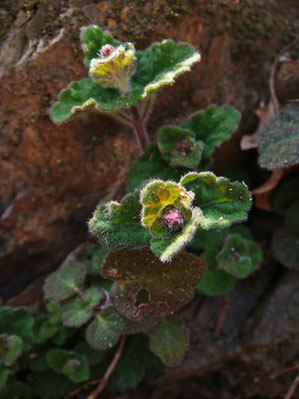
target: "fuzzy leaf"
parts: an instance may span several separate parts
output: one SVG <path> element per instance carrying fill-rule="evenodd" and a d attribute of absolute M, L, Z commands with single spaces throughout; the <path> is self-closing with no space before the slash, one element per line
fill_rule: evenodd
<path fill-rule="evenodd" d="M 6 383 L 7 380 L 10 373 L 10 370 L 7 368 L 1 365 L 0 366 L 0 391 L 5 387 Z"/>
<path fill-rule="evenodd" d="M 214 148 L 230 137 L 233 131 L 237 128 L 241 115 L 239 111 L 232 107 L 227 105 L 218 106 L 212 105 L 206 110 L 201 110 L 189 118 L 186 123 L 182 123 L 181 127 L 190 130 L 196 134 L 196 140 L 200 140 L 205 144 L 202 155 L 200 167 L 203 169 L 209 165 L 211 161 L 211 154 Z"/>
<path fill-rule="evenodd" d="M 186 43 L 176 43 L 171 40 L 165 40 L 160 43 L 155 43 L 153 44 L 143 52 L 140 51 L 136 53 L 137 61 L 137 66 L 135 74 L 131 77 L 131 84 L 133 91 L 137 89 L 142 89 L 141 94 L 141 99 L 156 91 L 162 87 L 168 85 L 172 85 L 178 76 L 190 70 L 193 64 L 200 61 L 200 55 L 196 52 L 192 46 Z"/>
<path fill-rule="evenodd" d="M 80 37 L 82 43 L 82 47 L 85 53 L 86 57 L 84 60 L 85 63 L 89 68 L 90 62 L 93 58 L 98 58 L 101 47 L 107 44 L 109 44 L 115 47 L 121 44 L 120 42 L 113 39 L 110 35 L 108 31 L 102 31 L 97 25 L 93 25 L 86 27 L 82 27 Z"/>
<path fill-rule="evenodd" d="M 145 333 L 149 330 L 155 325 L 156 321 L 156 319 L 148 314 L 141 320 L 134 320 L 126 318 L 124 318 L 124 333 L 127 334 L 137 334 L 142 332 Z"/>
<path fill-rule="evenodd" d="M 10 366 L 13 365 L 22 353 L 23 349 L 23 341 L 19 336 L 13 335 L 1 334 L 0 337 L 0 363 L 1 363 L 6 366 Z"/>
<path fill-rule="evenodd" d="M 47 341 L 48 339 L 56 334 L 59 328 L 57 324 L 54 324 L 50 322 L 50 318 L 46 316 L 37 316 L 34 321 L 33 330 L 32 328 L 33 338 L 33 342 L 39 344 L 41 344 Z"/>
<path fill-rule="evenodd" d="M 260 155 L 258 161 L 261 167 L 266 168 L 269 170 L 273 170 L 282 167 L 286 167 L 297 164 L 299 161 L 299 103 L 293 103 L 285 106 L 271 123 L 263 128 L 258 144 L 258 150 Z"/>
<path fill-rule="evenodd" d="M 22 308 L 18 309 L 14 309 L 7 306 L 0 308 L 0 333 L 2 334 L 15 335 L 23 339 L 23 345 L 24 349 L 28 348 L 31 341 L 33 321 L 34 321 L 33 317 L 27 310 Z"/>
<path fill-rule="evenodd" d="M 191 172 L 181 178 L 180 184 L 189 191 L 193 191 L 195 195 L 192 205 L 201 209 L 202 213 L 199 224 L 203 229 L 207 230 L 213 228 L 220 228 L 229 227 L 232 223 L 242 221 L 247 219 L 247 214 L 251 205 L 251 198 L 247 187 L 243 183 L 230 182 L 227 178 L 221 177 L 216 177 L 212 172 L 203 172 L 199 173 Z"/>
<path fill-rule="evenodd" d="M 183 321 L 175 316 L 171 315 L 167 315 L 162 318 L 152 330 L 148 333 L 150 340 L 150 348 L 162 361 L 162 362 L 168 366 L 176 366 L 180 364 L 183 359 L 185 352 L 188 348 L 189 344 L 188 332 L 184 325 Z"/>
<path fill-rule="evenodd" d="M 154 253 L 158 256 L 162 262 L 168 262 L 180 251 L 193 239 L 195 233 L 200 222 L 201 216 L 201 212 L 197 207 L 192 209 L 193 214 L 189 222 L 186 223 L 182 230 L 174 234 L 170 237 L 152 238 L 151 243 L 151 248 Z"/>
<path fill-rule="evenodd" d="M 225 270 L 233 275 L 238 278 L 242 278 L 247 277 L 250 273 L 254 272 L 262 261 L 262 252 L 259 246 L 250 240 L 243 239 L 239 234 L 233 234 L 228 236 L 224 245 L 222 249 L 219 253 L 217 257 L 219 267 Z"/>
<path fill-rule="evenodd" d="M 299 233 L 289 228 L 284 226 L 276 230 L 275 231 L 272 238 L 272 248 L 275 256 L 284 266 L 289 268 L 299 270 Z"/>
<path fill-rule="evenodd" d="M 226 293 L 230 291 L 234 288 L 235 284 L 235 280 L 233 276 L 224 270 L 218 268 L 218 264 L 217 257 L 219 251 L 214 248 L 208 248 L 200 257 L 206 262 L 207 266 L 207 270 L 200 283 L 197 287 L 197 290 L 205 294 L 210 295 L 218 295 Z"/>
<path fill-rule="evenodd" d="M 70 327 L 79 327 L 87 322 L 93 316 L 93 312 L 89 305 L 85 302 L 78 298 L 74 298 L 76 299 L 71 299 L 62 305 L 61 309 L 62 313 L 62 322 L 65 326 Z"/>
<path fill-rule="evenodd" d="M 51 110 L 51 116 L 54 123 L 60 123 L 65 121 L 74 115 L 78 112 L 86 110 L 110 111 L 114 111 L 122 107 L 128 107 L 137 101 L 135 98 L 136 93 L 132 93 L 129 98 L 122 97 L 117 89 L 105 88 L 88 78 L 70 83 L 70 85 L 59 94 L 58 101 L 53 106 Z"/>
<path fill-rule="evenodd" d="M 152 179 L 159 179 L 166 180 L 179 181 L 181 176 L 185 173 L 185 168 L 171 168 L 162 157 L 160 152 L 156 144 L 150 144 L 145 153 L 139 157 L 137 161 L 132 164 L 129 170 L 128 175 L 128 179 L 127 188 L 128 192 L 133 192 L 137 188 L 143 184 L 147 183 Z"/>
<path fill-rule="evenodd" d="M 166 126 L 158 131 L 158 145 L 163 159 L 171 166 L 185 167 L 191 169 L 196 168 L 200 162 L 204 144 L 202 141 L 196 141 L 196 135 L 189 130 L 170 126 Z"/>
<path fill-rule="evenodd" d="M 179 255 L 171 262 L 164 264 L 158 259 L 148 247 L 144 248 L 132 249 L 124 248 L 111 252 L 105 260 L 103 266 L 103 276 L 117 280 L 113 290 L 114 296 L 114 303 L 118 311 L 123 315 L 132 319 L 143 319 L 147 313 L 156 316 L 175 311 L 192 298 L 194 294 L 194 288 L 199 282 L 205 271 L 205 265 L 203 261 L 194 255 L 186 253 Z"/>
<path fill-rule="evenodd" d="M 101 205 L 98 207 L 89 223 L 90 232 L 99 236 L 105 245 L 110 248 L 121 246 L 135 247 L 149 244 L 151 236 L 147 229 L 142 226 L 140 222 L 140 216 L 142 207 L 139 201 L 139 192 L 127 195 L 123 198 L 121 204 L 115 201 L 111 201 L 110 203 Z"/>
<path fill-rule="evenodd" d="M 93 307 L 97 306 L 100 302 L 101 300 L 105 298 L 105 294 L 104 294 L 103 290 L 95 286 L 92 286 L 82 293 L 82 299 L 86 302 L 92 307 Z"/>
<path fill-rule="evenodd" d="M 68 376 L 72 381 L 76 383 L 85 381 L 89 379 L 89 369 L 87 361 L 85 356 L 74 352 L 62 349 L 51 349 L 47 354 L 46 358 L 49 365 L 54 371 L 60 374 L 64 374 Z"/>
<path fill-rule="evenodd" d="M 110 348 L 115 345 L 118 341 L 123 330 L 125 324 L 124 319 L 113 307 L 109 307 L 101 311 L 92 322 L 88 325 L 86 332 L 86 338 L 89 345 L 93 348 L 99 350 L 105 350 Z"/>
<path fill-rule="evenodd" d="M 86 272 L 85 266 L 81 263 L 71 263 L 63 266 L 55 272 L 49 275 L 45 281 L 44 291 L 47 297 L 55 301 L 61 301 L 68 298 L 72 296 L 83 286 L 85 278 Z"/>

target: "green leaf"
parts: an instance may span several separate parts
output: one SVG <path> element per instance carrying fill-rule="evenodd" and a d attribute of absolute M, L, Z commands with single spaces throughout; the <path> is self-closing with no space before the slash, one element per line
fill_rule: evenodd
<path fill-rule="evenodd" d="M 69 263 L 71 264 L 66 264 L 60 268 L 55 272 L 49 275 L 45 281 L 44 291 L 47 297 L 55 301 L 61 301 L 66 299 L 74 295 L 83 286 L 85 278 L 86 272 L 85 266 L 81 263 Z"/>
<path fill-rule="evenodd" d="M 10 383 L 1 394 L 1 399 L 31 399 L 32 395 L 31 388 L 27 385 L 19 381 L 15 381 L 11 383 Z"/>
<path fill-rule="evenodd" d="M 162 157 L 157 145 L 158 144 L 150 144 L 145 153 L 139 157 L 137 161 L 132 164 L 129 170 L 128 175 L 128 179 L 127 188 L 128 192 L 133 192 L 137 188 L 153 179 L 157 179 L 179 181 L 181 176 L 185 173 L 185 168 L 171 168 Z"/>
<path fill-rule="evenodd" d="M 77 353 L 85 356 L 87 360 L 89 365 L 92 366 L 96 365 L 102 362 L 103 358 L 104 360 L 107 352 L 103 351 L 101 351 L 91 348 L 86 342 L 82 341 L 75 345 L 74 351 Z"/>
<path fill-rule="evenodd" d="M 51 116 L 54 123 L 60 123 L 65 121 L 81 111 L 87 110 L 110 111 L 114 111 L 122 107 L 129 107 L 133 101 L 127 98 L 122 97 L 117 89 L 104 88 L 89 78 L 73 82 L 59 94 L 58 101 L 53 106 L 51 110 Z"/>
<path fill-rule="evenodd" d="M 124 318 L 124 333 L 127 334 L 137 334 L 142 332 L 145 333 L 154 326 L 156 322 L 156 318 L 153 317 L 148 314 L 141 320 L 134 320 L 126 318 Z"/>
<path fill-rule="evenodd" d="M 272 238 L 272 248 L 275 256 L 285 267 L 298 270 L 299 268 L 299 233 L 294 231 L 289 228 L 284 226 L 276 230 L 275 231 Z"/>
<path fill-rule="evenodd" d="M 166 263 L 162 263 L 153 253 L 148 247 L 143 248 L 131 249 L 124 248 L 111 252 L 105 260 L 103 266 L 103 273 L 104 277 L 112 278 L 117 281 L 113 289 L 115 306 L 120 313 L 125 316 L 132 319 L 143 319 L 147 313 L 156 316 L 175 311 L 192 298 L 194 294 L 194 289 L 202 277 L 205 271 L 205 265 L 203 261 L 194 255 L 186 253 L 176 256 L 172 262 Z"/>
<path fill-rule="evenodd" d="M 62 311 L 62 322 L 65 326 L 70 327 L 79 327 L 89 321 L 93 314 L 92 308 L 82 300 L 78 298 L 74 298 L 76 299 L 71 299 L 62 305 L 61 309 Z"/>
<path fill-rule="evenodd" d="M 86 332 L 86 338 L 89 345 L 93 348 L 99 350 L 105 350 L 110 348 L 114 346 L 118 341 L 123 330 L 125 325 L 124 318 L 112 307 L 108 307 L 101 311 L 92 322 L 88 325 Z"/>
<path fill-rule="evenodd" d="M 162 361 L 162 362 L 168 366 L 176 366 L 180 364 L 183 359 L 185 352 L 188 348 L 189 344 L 188 332 L 184 325 L 183 321 L 177 317 L 172 315 L 167 315 L 162 318 L 152 330 L 150 330 L 148 334 L 150 339 L 150 348 Z"/>
<path fill-rule="evenodd" d="M 204 144 L 202 141 L 195 141 L 196 135 L 189 130 L 170 126 L 166 126 L 158 131 L 158 145 L 163 159 L 171 166 L 175 166 L 184 167 L 192 169 L 196 168 L 200 162 Z"/>
<path fill-rule="evenodd" d="M 23 345 L 24 349 L 28 348 L 29 344 L 31 343 L 32 333 L 32 328 L 34 319 L 32 315 L 25 309 L 21 308 L 15 309 L 5 306 L 5 307 L 0 308 L 0 334 L 5 333 L 9 335 L 15 335 L 23 339 Z"/>
<path fill-rule="evenodd" d="M 91 232 L 99 236 L 104 244 L 110 248 L 121 246 L 135 247 L 149 244 L 151 236 L 147 229 L 144 228 L 141 224 L 140 216 L 142 207 L 139 201 L 139 192 L 127 195 L 123 198 L 121 203 L 114 201 L 107 204 L 100 205 L 95 212 L 92 218 L 89 222 L 89 227 Z"/>
<path fill-rule="evenodd" d="M 56 334 L 59 328 L 57 324 L 56 325 L 50 322 L 50 318 L 46 316 L 36 316 L 33 327 L 32 331 L 33 333 L 33 342 L 39 344 L 41 344 L 47 341 L 48 339 Z"/>
<path fill-rule="evenodd" d="M 219 248 L 221 247 L 224 240 L 228 233 L 226 230 L 220 229 L 215 230 L 217 229 L 213 230 L 197 230 L 197 231 L 193 239 L 188 245 L 191 249 L 195 251 L 200 250 L 204 250 L 208 248 Z"/>
<path fill-rule="evenodd" d="M 56 324 L 60 322 L 61 318 L 61 307 L 60 303 L 48 300 L 45 296 L 44 299 L 44 300 L 46 307 L 46 308 L 50 315 L 49 319 L 49 323 L 54 324 Z"/>
<path fill-rule="evenodd" d="M 111 44 L 115 47 L 121 44 L 120 42 L 113 39 L 110 35 L 108 31 L 102 31 L 97 25 L 93 25 L 86 27 L 82 27 L 80 37 L 82 43 L 82 47 L 84 51 L 86 56 L 84 60 L 85 64 L 89 67 L 90 63 L 93 58 L 98 58 L 101 47 L 107 44 Z"/>
<path fill-rule="evenodd" d="M 89 288 L 82 293 L 82 299 L 86 302 L 92 307 L 94 307 L 98 305 L 105 297 L 103 290 L 95 286 L 93 286 Z"/>
<path fill-rule="evenodd" d="M 218 106 L 212 105 L 206 110 L 201 110 L 189 118 L 186 123 L 182 123 L 181 127 L 190 130 L 196 134 L 196 140 L 200 140 L 205 144 L 202 156 L 200 167 L 203 169 L 209 165 L 211 161 L 211 154 L 215 147 L 220 145 L 225 140 L 229 139 L 233 131 L 237 128 L 241 115 L 236 109 L 227 105 Z"/>
<path fill-rule="evenodd" d="M 233 275 L 238 278 L 242 278 L 247 277 L 250 273 L 254 272 L 262 261 L 262 252 L 259 246 L 250 240 L 243 239 L 240 235 L 236 234 L 232 234 L 228 236 L 222 249 L 219 253 L 217 257 L 219 267 L 225 270 Z"/>
<path fill-rule="evenodd" d="M 30 353 L 28 357 L 29 357 L 29 364 L 30 368 L 33 372 L 34 373 L 41 372 L 46 370 L 49 369 L 46 359 L 47 348 L 43 346 L 35 346 Z"/>
<path fill-rule="evenodd" d="M 74 352 L 62 349 L 51 349 L 47 354 L 46 358 L 49 365 L 54 371 L 60 374 L 66 374 L 74 383 L 86 381 L 89 379 L 89 369 L 87 360 L 85 356 Z"/>
<path fill-rule="evenodd" d="M 196 194 L 192 205 L 200 208 L 202 212 L 199 224 L 203 229 L 220 228 L 228 227 L 233 223 L 242 221 L 247 219 L 247 214 L 251 205 L 251 198 L 247 187 L 243 183 L 230 182 L 227 178 L 221 177 L 216 177 L 212 172 L 203 172 L 199 173 L 191 172 L 181 178 L 180 184 L 189 191 L 193 191 Z"/>
<path fill-rule="evenodd" d="M 160 43 L 155 43 L 153 44 L 143 52 L 140 51 L 136 53 L 137 61 L 137 67 L 135 72 L 131 79 L 131 84 L 133 91 L 137 89 L 142 89 L 141 94 L 141 99 L 142 99 L 166 85 L 172 85 L 177 77 L 183 73 L 190 71 L 192 65 L 200 60 L 200 55 L 196 52 L 192 46 L 186 43 L 176 43 L 171 40 L 165 40 Z"/>
<path fill-rule="evenodd" d="M 0 363 L 1 363 L 6 366 L 12 366 L 20 356 L 22 354 L 23 348 L 23 341 L 20 337 L 15 335 L 1 334 L 0 337 Z"/>
<path fill-rule="evenodd" d="M 10 370 L 7 368 L 1 365 L 0 366 L 0 391 L 5 387 L 8 377 L 10 373 Z"/>
<path fill-rule="evenodd" d="M 65 398 L 67 394 L 74 390 L 75 385 L 66 376 L 55 373 L 49 370 L 41 373 L 34 374 L 33 389 L 34 394 L 37 398 L 48 399 L 56 399 Z"/>
<path fill-rule="evenodd" d="M 266 168 L 269 170 L 274 170 L 281 167 L 286 167 L 294 165 L 299 162 L 299 103 L 291 103 L 282 108 L 277 117 L 268 125 L 264 126 L 258 144 L 259 157 L 258 161 L 261 167 Z"/>
<path fill-rule="evenodd" d="M 208 248 L 200 257 L 206 262 L 207 266 L 207 270 L 200 283 L 197 287 L 197 290 L 205 294 L 210 295 L 217 295 L 224 294 L 230 291 L 234 288 L 235 284 L 235 280 L 233 276 L 225 271 L 226 270 L 219 269 L 218 265 L 217 256 L 219 251 L 214 248 Z"/>

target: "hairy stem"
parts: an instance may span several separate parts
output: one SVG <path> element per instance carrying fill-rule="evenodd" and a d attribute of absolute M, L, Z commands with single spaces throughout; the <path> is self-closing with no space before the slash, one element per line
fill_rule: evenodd
<path fill-rule="evenodd" d="M 137 107 L 132 105 L 130 108 L 133 118 L 133 122 L 135 134 L 138 144 L 142 153 L 145 152 L 146 149 L 148 145 L 149 141 L 148 137 L 143 125 L 143 121 L 140 119 L 138 109 Z"/>
<path fill-rule="evenodd" d="M 86 398 L 89 399 L 96 399 L 96 398 L 103 390 L 107 384 L 108 381 L 111 374 L 116 366 L 123 351 L 126 340 L 126 335 L 123 335 L 120 342 L 118 349 L 109 366 L 103 378 L 104 379 L 101 379 L 99 384 L 95 390 L 91 392 L 91 394 Z"/>

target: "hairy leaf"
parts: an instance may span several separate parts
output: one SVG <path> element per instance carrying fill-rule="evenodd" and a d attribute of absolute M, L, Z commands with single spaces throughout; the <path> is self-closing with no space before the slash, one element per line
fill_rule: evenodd
<path fill-rule="evenodd" d="M 62 349 L 50 349 L 46 357 L 48 363 L 51 368 L 56 372 L 60 374 L 64 374 L 68 376 L 73 382 L 81 382 L 85 381 L 89 379 L 89 369 L 87 360 L 85 356 L 74 352 Z"/>
<path fill-rule="evenodd" d="M 32 328 L 33 338 L 33 342 L 39 344 L 41 344 L 47 341 L 48 339 L 56 334 L 59 328 L 57 324 L 54 324 L 50 322 L 50 318 L 46 316 L 36 316 L 34 321 L 33 330 Z"/>
<path fill-rule="evenodd" d="M 65 326 L 70 327 L 79 327 L 87 322 L 93 316 L 93 312 L 90 306 L 85 302 L 82 299 L 76 298 L 75 299 L 71 299 L 62 305 L 61 309 L 62 313 L 62 322 Z"/>
<path fill-rule="evenodd" d="M 68 298 L 72 296 L 83 286 L 85 279 L 86 271 L 85 266 L 81 263 L 72 263 L 64 265 L 55 272 L 49 275 L 45 281 L 44 291 L 47 297 L 55 301 L 61 301 Z"/>
<path fill-rule="evenodd" d="M 100 351 L 90 347 L 85 341 L 81 341 L 75 346 L 74 351 L 77 353 L 85 356 L 90 366 L 93 366 L 102 362 L 102 361 L 106 356 L 107 352 L 103 351 Z"/>
<path fill-rule="evenodd" d="M 10 372 L 10 370 L 9 369 L 5 367 L 0 364 L 0 391 L 5 387 L 7 379 L 8 379 Z"/>
<path fill-rule="evenodd" d="M 214 248 L 208 248 L 200 257 L 206 262 L 207 266 L 207 270 L 200 283 L 197 287 L 197 290 L 205 294 L 212 295 L 217 295 L 224 294 L 230 291 L 234 288 L 235 284 L 235 280 L 233 276 L 225 271 L 226 270 L 219 269 L 218 265 L 217 256 L 219 251 Z"/>
<path fill-rule="evenodd" d="M 172 85 L 177 77 L 183 73 L 190 71 L 192 65 L 200 60 L 200 55 L 196 52 L 192 46 L 186 43 L 176 43 L 171 40 L 165 40 L 160 43 L 155 43 L 153 44 L 143 52 L 140 51 L 136 53 L 137 59 L 137 66 L 135 74 L 131 77 L 131 83 L 133 90 L 142 88 L 141 99 L 167 85 Z"/>
<path fill-rule="evenodd" d="M 171 166 L 175 166 L 184 167 L 192 169 L 196 168 L 199 164 L 201 159 L 201 155 L 205 144 L 201 141 L 196 141 L 196 135 L 189 130 L 170 126 L 166 126 L 158 131 L 158 145 L 163 159 Z"/>
<path fill-rule="evenodd" d="M 0 364 L 2 363 L 3 365 L 8 366 L 12 366 L 20 356 L 22 354 L 23 348 L 23 341 L 20 337 L 15 335 L 1 334 L 0 337 Z"/>
<path fill-rule="evenodd" d="M 191 172 L 181 178 L 180 184 L 189 191 L 192 191 L 196 194 L 192 205 L 200 208 L 202 212 L 200 219 L 200 227 L 205 229 L 229 227 L 232 223 L 242 221 L 247 219 L 247 214 L 251 205 L 251 198 L 247 187 L 243 183 L 230 182 L 227 178 L 221 177 L 216 177 L 212 172 L 203 172 L 199 173 Z"/>
<path fill-rule="evenodd" d="M 108 307 L 101 311 L 92 322 L 88 325 L 86 332 L 86 338 L 89 345 L 93 348 L 99 350 L 104 350 L 108 349 L 112 347 L 117 343 L 124 328 L 125 322 L 123 317 L 112 307 Z"/>
<path fill-rule="evenodd" d="M 107 204 L 100 205 L 95 212 L 92 218 L 89 222 L 90 231 L 100 237 L 102 241 L 108 248 L 112 248 L 120 246 L 141 246 L 149 244 L 151 236 L 147 229 L 142 226 L 140 217 L 142 208 L 139 199 L 139 192 L 126 195 L 120 203 L 113 201 Z"/>
<path fill-rule="evenodd" d="M 91 253 L 91 262 L 90 266 L 87 270 L 87 273 L 90 274 L 97 276 L 101 276 L 101 269 L 104 258 L 108 255 L 109 251 L 110 250 L 99 245 L 96 245 L 92 248 Z"/>
<path fill-rule="evenodd" d="M 247 277 L 250 273 L 254 272 L 262 261 L 262 252 L 259 246 L 250 240 L 243 239 L 240 235 L 236 234 L 232 234 L 228 236 L 222 249 L 219 253 L 217 257 L 219 267 L 225 270 L 230 273 L 236 277 L 241 278 Z"/>
<path fill-rule="evenodd" d="M 150 348 L 162 361 L 162 362 L 168 366 L 176 366 L 180 364 L 183 359 L 185 352 L 188 348 L 189 344 L 188 332 L 184 325 L 183 321 L 177 317 L 172 315 L 167 315 L 160 319 L 154 328 L 148 332 L 150 340 Z"/>
<path fill-rule="evenodd" d="M 6 306 L 1 308 L 0 309 L 0 332 L 1 334 L 5 333 L 9 335 L 15 335 L 23 339 L 23 346 L 25 350 L 28 347 L 31 341 L 32 333 L 32 328 L 34 319 L 32 315 L 25 309 L 21 308 L 15 309 Z"/>
<path fill-rule="evenodd" d="M 205 144 L 202 155 L 200 167 L 205 168 L 211 163 L 211 154 L 214 148 L 230 137 L 233 131 L 237 128 L 241 115 L 236 109 L 227 105 L 218 106 L 212 105 L 206 110 L 201 110 L 189 118 L 186 123 L 182 123 L 181 127 L 190 130 L 196 134 L 196 140 L 200 140 Z"/>
<path fill-rule="evenodd" d="M 263 128 L 258 144 L 259 157 L 258 161 L 261 167 L 266 168 L 269 170 L 273 170 L 281 167 L 285 167 L 297 164 L 299 161 L 299 103 L 292 103 L 285 106 L 271 123 Z"/>
<path fill-rule="evenodd" d="M 131 249 L 124 248 L 119 249 L 110 253 L 104 262 L 103 267 L 103 273 L 104 277 L 112 278 L 117 281 L 114 290 L 114 302 L 117 309 L 121 314 L 129 318 L 136 319 L 143 319 L 147 313 L 156 316 L 175 311 L 194 296 L 194 289 L 202 277 L 205 271 L 205 265 L 203 261 L 194 255 L 186 253 L 177 256 L 172 262 L 166 263 L 162 263 L 153 253 L 148 247 L 143 248 Z"/>

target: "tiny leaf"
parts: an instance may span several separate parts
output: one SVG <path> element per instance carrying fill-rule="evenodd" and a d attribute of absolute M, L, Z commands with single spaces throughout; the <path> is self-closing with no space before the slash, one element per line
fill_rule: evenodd
<path fill-rule="evenodd" d="M 0 334 L 0 365 L 1 363 L 6 366 L 11 366 L 15 363 L 18 358 L 22 353 L 23 349 L 23 340 L 19 337 L 15 335 Z"/>
<path fill-rule="evenodd" d="M 210 295 L 217 295 L 224 294 L 230 291 L 234 288 L 235 284 L 235 280 L 233 276 L 224 270 L 218 268 L 218 264 L 217 257 L 219 251 L 214 248 L 208 248 L 200 257 L 206 262 L 207 266 L 207 270 L 200 283 L 197 287 L 197 290 L 205 294 Z"/>
<path fill-rule="evenodd" d="M 211 163 L 211 154 L 214 148 L 230 137 L 233 131 L 237 128 L 241 115 L 236 109 L 227 105 L 218 106 L 212 105 L 206 110 L 201 110 L 189 118 L 186 123 L 182 123 L 181 127 L 190 130 L 196 134 L 196 140 L 201 140 L 205 145 L 202 155 L 201 168 L 205 168 Z"/>
<path fill-rule="evenodd" d="M 219 267 L 225 270 L 230 273 L 236 277 L 241 278 L 247 277 L 251 273 L 255 271 L 259 265 L 262 259 L 262 252 L 259 246 L 250 240 L 243 239 L 240 235 L 236 234 L 232 234 L 228 236 L 222 249 L 219 253 L 217 257 Z"/>
<path fill-rule="evenodd" d="M 61 301 L 68 298 L 72 296 L 81 288 L 83 284 L 85 279 L 86 271 L 85 266 L 81 263 L 71 263 L 63 266 L 55 272 L 49 275 L 45 281 L 44 290 L 47 297 L 55 301 Z"/>
<path fill-rule="evenodd" d="M 85 381 L 89 379 L 89 369 L 87 361 L 85 356 L 74 352 L 62 349 L 51 349 L 47 354 L 46 358 L 49 365 L 54 371 L 60 374 L 64 374 L 68 376 L 73 382 L 81 382 Z"/>
<path fill-rule="evenodd" d="M 97 306 L 100 302 L 101 300 L 105 298 L 105 294 L 104 294 L 103 290 L 95 286 L 92 286 L 82 293 L 82 299 L 86 302 L 92 307 L 93 307 Z"/>
<path fill-rule="evenodd" d="M 76 299 L 71 299 L 67 302 L 63 304 L 61 308 L 62 314 L 62 322 L 65 326 L 70 327 L 79 327 L 87 322 L 93 316 L 93 312 L 89 305 L 85 302 L 78 298 L 74 298 Z"/>
<path fill-rule="evenodd" d="M 114 302 L 117 309 L 122 315 L 132 319 L 143 319 L 147 313 L 156 316 L 175 311 L 192 298 L 194 294 L 194 289 L 202 277 L 205 271 L 205 265 L 203 261 L 194 255 L 186 253 L 176 256 L 174 260 L 168 263 L 162 263 L 153 253 L 148 247 L 143 248 L 131 249 L 124 248 L 111 252 L 105 260 L 103 266 L 103 276 L 117 280 L 113 290 L 114 294 Z"/>
<path fill-rule="evenodd" d="M 27 310 L 22 308 L 18 309 L 14 309 L 7 306 L 3 306 L 5 307 L 0 308 L 0 334 L 5 333 L 9 335 L 15 335 L 23 339 L 23 346 L 25 350 L 30 344 L 32 336 L 32 328 L 34 320 L 33 316 Z"/>
<path fill-rule="evenodd" d="M 294 165 L 299 162 L 299 103 L 291 103 L 282 108 L 277 117 L 268 125 L 264 126 L 258 144 L 258 150 L 260 155 L 258 161 L 261 167 L 273 170 L 282 167 L 286 167 Z"/>
<path fill-rule="evenodd" d="M 117 343 L 124 328 L 124 319 L 113 307 L 109 307 L 101 311 L 92 322 L 88 325 L 86 332 L 86 338 L 89 345 L 93 348 L 99 350 L 105 350 L 110 348 Z"/>
<path fill-rule="evenodd" d="M 150 348 L 162 361 L 162 362 L 168 366 L 176 366 L 180 364 L 189 345 L 188 332 L 184 325 L 183 321 L 175 316 L 171 315 L 167 315 L 162 318 L 152 330 L 150 330 L 148 334 L 150 339 Z"/>

